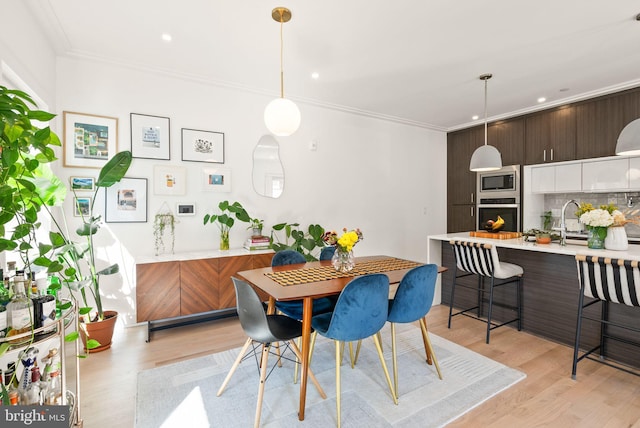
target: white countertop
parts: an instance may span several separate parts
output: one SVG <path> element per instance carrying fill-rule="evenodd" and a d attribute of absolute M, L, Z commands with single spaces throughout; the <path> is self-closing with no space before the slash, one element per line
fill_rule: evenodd
<path fill-rule="evenodd" d="M 273 249 L 259 250 L 248 250 L 244 248 L 233 248 L 225 251 L 217 250 L 210 250 L 195 252 L 190 252 L 170 254 L 164 254 L 156 256 L 144 256 L 136 257 L 135 260 L 136 264 L 156 263 L 161 262 L 182 261 L 204 259 L 228 257 L 258 254 L 273 253 Z"/>
<path fill-rule="evenodd" d="M 429 240 L 449 241 L 453 239 L 470 241 L 475 242 L 488 243 L 498 247 L 541 252 L 558 254 L 574 256 L 578 254 L 585 254 L 612 258 L 623 259 L 640 260 L 640 245 L 630 244 L 628 250 L 624 251 L 600 250 L 589 249 L 586 245 L 586 241 L 568 240 L 567 246 L 562 246 L 557 243 L 541 244 L 525 241 L 524 238 L 510 239 L 496 239 L 471 237 L 468 232 L 455 233 L 428 236 Z"/>

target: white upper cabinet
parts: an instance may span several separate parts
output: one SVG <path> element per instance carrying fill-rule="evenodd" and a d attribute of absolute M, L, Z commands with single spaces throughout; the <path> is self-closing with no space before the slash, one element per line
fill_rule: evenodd
<path fill-rule="evenodd" d="M 640 190 L 640 158 L 636 157 L 629 159 L 629 171 L 628 169 L 629 186 L 630 190 Z"/>
<path fill-rule="evenodd" d="M 629 158 L 619 158 L 615 159 L 601 160 L 582 163 L 582 192 L 594 192 L 624 190 L 629 190 Z"/>
<path fill-rule="evenodd" d="M 531 168 L 531 193 L 561 193 L 578 192 L 582 191 L 582 163 L 572 163 L 570 164 L 562 164 L 543 166 L 536 166 Z"/>

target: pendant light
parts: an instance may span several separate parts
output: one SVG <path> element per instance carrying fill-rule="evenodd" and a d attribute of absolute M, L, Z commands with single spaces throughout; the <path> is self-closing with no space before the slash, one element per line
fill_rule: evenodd
<path fill-rule="evenodd" d="M 615 153 L 617 155 L 640 155 L 640 119 L 635 119 L 624 127 L 618 138 Z"/>
<path fill-rule="evenodd" d="M 295 103 L 284 97 L 283 48 L 283 24 L 291 19 L 291 11 L 283 7 L 279 7 L 272 10 L 272 17 L 275 21 L 280 23 L 280 97 L 270 102 L 265 109 L 264 114 L 264 119 L 266 126 L 270 132 L 277 136 L 290 136 L 297 130 L 300 124 L 301 118 L 300 112 Z"/>
<path fill-rule="evenodd" d="M 470 163 L 470 170 L 474 172 L 489 171 L 497 170 L 502 168 L 502 161 L 500 152 L 494 147 L 487 144 L 487 82 L 492 76 L 492 74 L 485 74 L 478 77 L 485 82 L 485 98 L 484 111 L 485 115 L 484 128 L 484 145 L 477 148 L 472 155 Z"/>

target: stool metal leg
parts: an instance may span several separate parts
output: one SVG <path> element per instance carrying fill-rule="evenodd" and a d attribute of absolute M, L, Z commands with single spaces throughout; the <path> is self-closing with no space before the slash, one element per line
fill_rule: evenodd
<path fill-rule="evenodd" d="M 573 364 L 572 369 L 572 379 L 576 379 L 577 368 L 579 348 L 581 332 L 582 320 L 583 308 L 584 298 L 584 294 L 582 290 L 580 290 L 577 321 L 576 330 L 576 334 L 574 344 Z"/>
<path fill-rule="evenodd" d="M 450 299 L 449 309 L 448 326 L 449 330 L 451 328 L 452 312 L 453 311 L 454 297 L 456 285 L 457 277 L 457 263 L 454 268 L 453 277 L 453 283 L 451 288 Z"/>
<path fill-rule="evenodd" d="M 490 334 L 492 323 L 491 325 L 492 315 L 493 306 L 494 288 L 494 277 L 492 276 L 490 281 L 489 300 L 487 320 L 486 343 L 489 344 L 490 340 Z"/>
<path fill-rule="evenodd" d="M 517 292 L 516 290 L 517 297 L 516 295 L 517 301 L 516 303 L 517 307 L 517 314 L 518 318 L 517 327 L 518 331 L 521 331 L 522 327 L 522 299 L 523 289 L 522 291 L 523 285 L 523 277 L 519 276 L 517 284 Z"/>

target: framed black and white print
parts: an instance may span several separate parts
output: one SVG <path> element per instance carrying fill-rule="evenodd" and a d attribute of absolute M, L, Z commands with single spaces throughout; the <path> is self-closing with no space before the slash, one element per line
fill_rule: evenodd
<path fill-rule="evenodd" d="M 105 213 L 105 220 L 107 223 L 128 222 L 147 222 L 147 178 L 129 178 L 125 177 L 119 182 L 110 187 L 106 188 Z"/>
<path fill-rule="evenodd" d="M 132 157 L 139 158 L 165 160 L 170 160 L 170 118 L 164 117 L 131 113 L 131 147 Z"/>
<path fill-rule="evenodd" d="M 224 163 L 224 133 L 182 128 L 182 161 L 188 161 L 218 163 Z"/>

